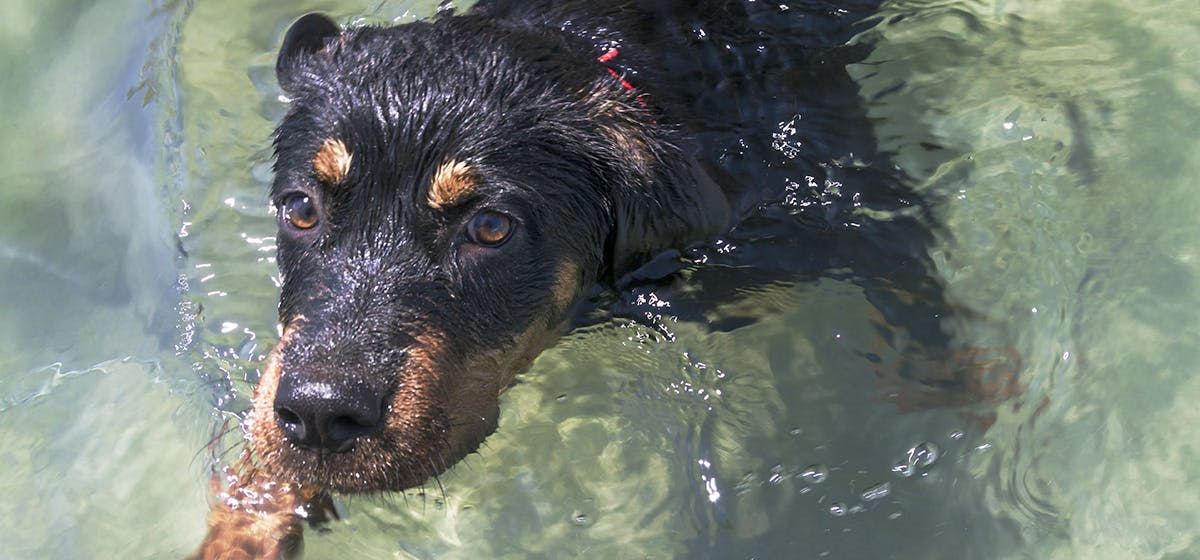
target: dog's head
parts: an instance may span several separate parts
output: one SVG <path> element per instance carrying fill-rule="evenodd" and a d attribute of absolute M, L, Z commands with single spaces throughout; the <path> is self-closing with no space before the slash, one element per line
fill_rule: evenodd
<path fill-rule="evenodd" d="M 267 362 L 255 393 L 247 428 L 256 457 L 272 473 L 301 483 L 338 492 L 396 490 L 418 485 L 472 451 L 496 427 L 499 395 L 528 363 L 561 334 L 580 295 L 600 278 L 624 273 L 646 254 L 706 236 L 724 226 L 726 207 L 708 184 L 697 191 L 698 171 L 653 127 L 653 119 L 586 49 L 552 33 L 515 27 L 472 16 L 386 28 L 341 29 L 322 15 L 309 15 L 296 22 L 286 35 L 277 64 L 277 76 L 291 106 L 276 135 L 276 173 L 271 196 L 278 215 L 278 262 L 284 281 L 279 309 L 284 335 Z"/>

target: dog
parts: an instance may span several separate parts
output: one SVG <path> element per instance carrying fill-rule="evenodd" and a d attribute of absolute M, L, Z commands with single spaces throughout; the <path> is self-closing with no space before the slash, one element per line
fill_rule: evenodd
<path fill-rule="evenodd" d="M 679 1 L 483 0 L 465 12 L 392 27 L 342 28 L 323 14 L 304 15 L 286 31 L 276 64 L 277 79 L 290 108 L 275 132 L 275 174 L 270 196 L 277 215 L 281 337 L 261 373 L 244 425 L 250 468 L 216 504 L 200 557 L 219 557 L 230 550 L 256 557 L 288 557 L 299 542 L 299 513 L 317 521 L 329 513 L 328 493 L 358 494 L 397 491 L 421 485 L 474 451 L 496 429 L 501 394 L 538 355 L 576 324 L 622 315 L 623 296 L 676 283 L 682 270 L 704 281 L 698 300 L 728 301 L 749 286 L 833 276 L 859 284 L 886 324 L 900 324 L 914 343 L 930 349 L 947 346 L 940 325 L 948 310 L 924 256 L 935 228 L 920 197 L 904 187 L 904 178 L 879 150 L 848 66 L 871 52 L 851 39 L 868 27 L 879 1 L 772 3 L 711 0 Z M 723 314 L 681 292 L 673 312 L 716 329 L 734 329 L 755 317 Z M 726 250 L 732 240 L 771 239 L 746 254 Z M 946 376 L 927 382 L 943 388 L 964 384 Z"/>
<path fill-rule="evenodd" d="M 322 14 L 302 16 L 285 34 L 275 69 L 289 108 L 275 134 L 275 175 L 270 195 L 278 220 L 278 263 L 283 279 L 279 308 L 281 336 L 263 368 L 244 424 L 250 468 L 226 490 L 210 517 L 210 531 L 198 557 L 214 558 L 233 551 L 255 557 L 286 557 L 298 549 L 300 516 L 319 521 L 330 512 L 328 495 L 399 491 L 423 484 L 474 451 L 496 429 L 501 394 L 537 356 L 576 324 L 621 315 L 622 296 L 675 283 L 681 275 L 704 276 L 702 298 L 725 301 L 747 287 L 827 276 L 858 283 L 887 324 L 901 324 L 915 343 L 935 349 L 947 343 L 938 323 L 948 311 L 923 255 L 933 236 L 924 205 L 876 146 L 873 132 L 845 65 L 864 59 L 870 49 L 851 41 L 878 7 L 876 1 L 783 5 L 758 2 L 641 0 L 615 2 L 483 0 L 466 12 L 393 27 L 342 28 Z M 734 329 L 755 317 L 712 313 L 683 294 L 673 312 L 716 329 Z M 748 255 L 726 250 L 730 240 L 768 239 Z M 964 384 L 946 376 L 928 382 L 943 388 Z"/>

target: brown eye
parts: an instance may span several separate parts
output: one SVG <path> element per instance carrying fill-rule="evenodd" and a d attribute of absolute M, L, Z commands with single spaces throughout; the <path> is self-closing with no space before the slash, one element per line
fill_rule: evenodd
<path fill-rule="evenodd" d="M 292 227 L 302 230 L 310 229 L 316 225 L 319 220 L 317 210 L 315 205 L 310 197 L 302 194 L 298 194 L 288 197 L 281 206 L 281 213 L 282 219 Z"/>
<path fill-rule="evenodd" d="M 473 217 L 467 224 L 467 234 L 471 242 L 486 247 L 497 247 L 506 241 L 514 229 L 512 219 L 504 214 L 492 211 L 484 211 Z"/>

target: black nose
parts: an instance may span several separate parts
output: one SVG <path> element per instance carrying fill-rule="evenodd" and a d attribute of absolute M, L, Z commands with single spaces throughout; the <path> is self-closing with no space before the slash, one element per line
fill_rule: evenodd
<path fill-rule="evenodd" d="M 385 406 L 382 395 L 365 384 L 349 382 L 335 383 L 316 381 L 297 380 L 295 375 L 286 374 L 281 377 L 275 398 L 274 407 L 278 424 L 287 439 L 298 446 L 316 450 L 326 450 L 339 453 L 351 450 L 359 439 L 379 432 L 383 426 Z"/>

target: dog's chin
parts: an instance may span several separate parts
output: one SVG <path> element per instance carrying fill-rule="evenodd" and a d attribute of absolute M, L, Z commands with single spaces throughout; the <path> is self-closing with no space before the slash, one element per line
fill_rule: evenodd
<path fill-rule="evenodd" d="M 255 457 L 261 468 L 276 478 L 292 481 L 303 486 L 341 494 L 361 494 L 388 491 L 399 491 L 419 486 L 441 473 L 457 459 L 450 456 L 450 447 L 432 442 L 397 438 L 391 434 L 385 433 L 360 439 L 351 450 L 339 453 L 304 448 L 282 439 L 266 438 L 253 438 L 252 443 Z"/>

